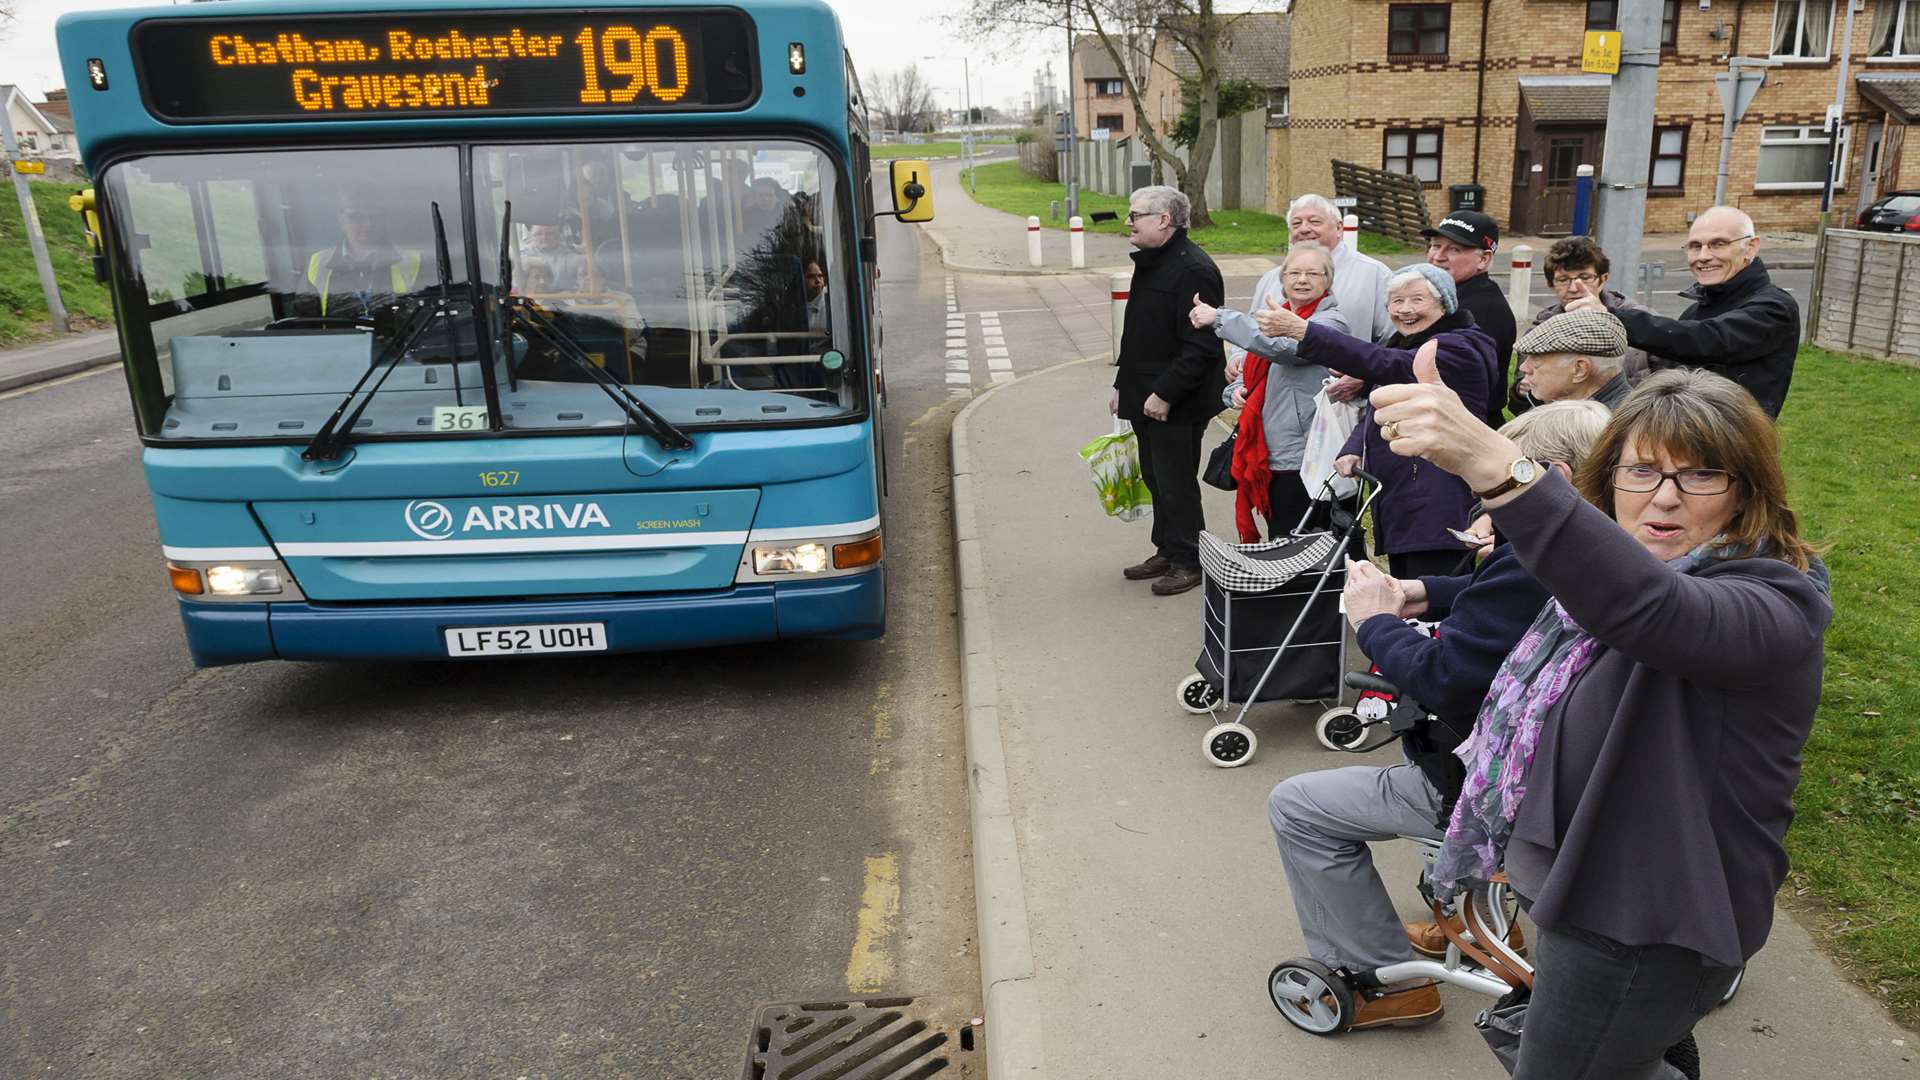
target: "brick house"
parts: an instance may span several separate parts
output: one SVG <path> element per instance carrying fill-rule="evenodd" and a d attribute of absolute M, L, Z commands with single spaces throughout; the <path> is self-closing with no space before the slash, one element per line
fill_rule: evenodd
<path fill-rule="evenodd" d="M 1137 131 L 1137 124 L 1133 106 L 1126 93 L 1121 71 L 1096 34 L 1084 34 L 1076 37 L 1071 57 L 1071 71 L 1067 84 L 1073 94 L 1075 130 L 1083 136 L 1097 128 L 1107 129 L 1115 139 L 1130 137 Z M 1137 61 L 1144 67 L 1145 59 L 1141 56 Z M 1128 50 L 1136 52 L 1129 41 Z"/>
<path fill-rule="evenodd" d="M 1445 210 L 1451 184 L 1482 184 L 1489 212 L 1513 231 L 1553 234 L 1570 226 L 1573 172 L 1580 163 L 1601 165 L 1610 78 L 1579 72 L 1584 31 L 1615 28 L 1618 0 L 1482 0 L 1457 3 L 1399 3 L 1386 0 L 1294 0 L 1287 153 L 1293 188 L 1330 190 L 1331 158 L 1413 173 L 1425 183 L 1432 212 Z M 1734 55 L 1776 61 L 1732 137 L 1726 201 L 1749 212 L 1761 228 L 1806 230 L 1815 226 L 1828 146 L 1821 124 L 1834 92 L 1845 10 L 1833 0 L 1665 0 L 1646 222 L 1649 231 L 1677 231 L 1713 198 L 1724 113 L 1714 78 Z M 1881 190 L 1920 186 L 1920 153 L 1902 153 L 1906 129 L 1920 113 L 1920 1 L 1857 0 L 1835 202 L 1842 215 Z"/>

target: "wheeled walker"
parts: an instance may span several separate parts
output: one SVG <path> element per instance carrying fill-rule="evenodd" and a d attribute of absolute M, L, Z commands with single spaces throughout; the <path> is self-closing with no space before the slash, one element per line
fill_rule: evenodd
<path fill-rule="evenodd" d="M 1312 507 L 1286 537 L 1253 544 L 1234 544 L 1205 532 L 1200 535 L 1200 559 L 1203 578 L 1203 647 L 1192 674 L 1176 685 L 1176 698 L 1184 711 L 1212 717 L 1224 706 L 1239 704 L 1238 716 L 1211 726 L 1202 737 L 1203 756 L 1214 766 L 1229 768 L 1247 764 L 1257 748 L 1257 738 L 1245 721 L 1254 703 L 1272 701 L 1338 702 L 1341 676 L 1347 666 L 1347 634 L 1337 601 L 1345 579 L 1345 560 L 1354 552 L 1361 519 L 1381 490 L 1377 478 L 1357 471 L 1365 492 L 1357 508 L 1341 506 L 1329 477 Z M 1308 531 L 1307 526 L 1322 503 L 1327 504 L 1329 529 Z M 1317 733 L 1329 717 L 1349 711 L 1337 706 L 1324 712 Z"/>

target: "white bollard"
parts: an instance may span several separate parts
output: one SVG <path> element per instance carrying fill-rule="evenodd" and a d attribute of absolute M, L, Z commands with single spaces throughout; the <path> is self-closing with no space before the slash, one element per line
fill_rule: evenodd
<path fill-rule="evenodd" d="M 1040 219 L 1036 216 L 1028 216 L 1027 221 L 1027 234 L 1028 256 L 1030 265 L 1037 268 L 1043 265 L 1040 226 Z"/>
<path fill-rule="evenodd" d="M 1118 364 L 1124 327 L 1125 313 L 1130 289 L 1131 273 L 1116 273 L 1111 276 L 1111 326 L 1113 363 Z"/>
<path fill-rule="evenodd" d="M 1359 220 L 1356 214 L 1346 214 L 1343 219 L 1343 232 L 1342 243 L 1345 248 L 1351 252 L 1358 252 L 1358 245 Z"/>
<path fill-rule="evenodd" d="M 1532 273 L 1532 248 L 1523 244 L 1513 248 L 1511 274 L 1508 292 L 1508 299 L 1517 323 L 1525 327 L 1530 320 L 1530 296 Z"/>
<path fill-rule="evenodd" d="M 1075 268 L 1084 268 L 1086 264 L 1085 255 L 1085 243 L 1082 218 L 1078 216 L 1069 217 L 1070 247 L 1070 267 Z"/>

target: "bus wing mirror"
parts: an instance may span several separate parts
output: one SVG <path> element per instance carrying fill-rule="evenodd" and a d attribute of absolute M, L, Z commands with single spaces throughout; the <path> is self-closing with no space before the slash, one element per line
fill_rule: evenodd
<path fill-rule="evenodd" d="M 892 215 L 905 222 L 923 222 L 933 220 L 934 214 L 930 170 L 925 160 L 895 160 L 890 163 L 890 175 L 893 203 Z"/>
<path fill-rule="evenodd" d="M 108 279 L 107 269 L 97 208 L 95 189 L 87 187 L 68 198 L 68 208 L 80 215 L 96 283 L 105 283 Z"/>

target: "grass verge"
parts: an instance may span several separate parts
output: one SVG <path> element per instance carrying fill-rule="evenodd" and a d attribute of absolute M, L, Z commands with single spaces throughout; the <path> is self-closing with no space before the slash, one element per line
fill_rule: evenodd
<path fill-rule="evenodd" d="M 1796 796 L 1797 815 L 1786 840 L 1794 863 L 1787 901 L 1806 910 L 1835 953 L 1909 1027 L 1920 1026 L 1920 729 L 1912 721 L 1920 712 L 1920 527 L 1920 458 L 1916 458 L 1911 423 L 1920 412 L 1920 370 L 1802 347 L 1780 429 L 1791 495 L 1804 534 L 1827 546 L 1835 617 L 1827 633 L 1825 687 Z"/>
<path fill-rule="evenodd" d="M 29 182 L 61 297 L 75 329 L 93 329 L 112 323 L 112 302 L 105 286 L 95 282 L 79 218 L 66 206 L 67 197 L 84 185 L 77 182 Z M 9 256 L 0 262 L 0 347 L 17 346 L 55 337 L 25 230 L 19 202 L 8 183 L 6 192 L 0 194 L 0 249 Z"/>
<path fill-rule="evenodd" d="M 873 159 L 916 158 L 935 158 L 958 157 L 964 152 L 960 141 L 935 141 L 917 144 L 874 144 L 869 148 Z M 995 147 L 1012 146 L 1011 140 L 1004 139 L 998 140 L 976 139 L 974 144 L 977 151 Z"/>
<path fill-rule="evenodd" d="M 1066 224 L 1050 222 L 1050 202 L 1065 199 L 1063 186 L 1031 178 L 1015 160 L 977 167 L 978 190 L 974 197 L 980 204 L 1022 217 L 1039 216 L 1044 227 L 1064 229 Z M 1190 237 L 1204 249 L 1215 254 L 1273 254 L 1285 249 L 1287 230 L 1283 217 L 1249 209 L 1212 209 L 1213 227 L 1192 232 Z M 1080 206 L 1088 232 L 1126 235 L 1124 216 L 1130 206 L 1127 199 L 1084 190 L 1080 194 Z M 1410 254 L 1416 250 L 1376 234 L 1360 233 L 1359 250 L 1369 254 Z M 1117 216 L 1112 220 L 1092 221 L 1093 213 L 1110 212 Z"/>

